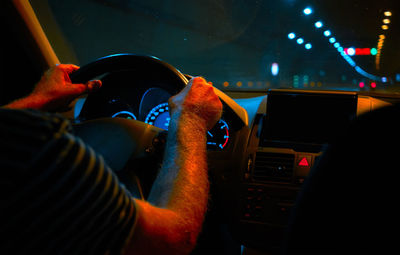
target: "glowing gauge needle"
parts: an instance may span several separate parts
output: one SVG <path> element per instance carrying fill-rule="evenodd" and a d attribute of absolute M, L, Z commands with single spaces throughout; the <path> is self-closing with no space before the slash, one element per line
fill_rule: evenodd
<path fill-rule="evenodd" d="M 207 131 L 207 149 L 210 150 L 223 150 L 224 148 L 227 144 L 229 137 L 229 129 L 228 125 L 224 120 L 220 119 L 211 130 Z"/>

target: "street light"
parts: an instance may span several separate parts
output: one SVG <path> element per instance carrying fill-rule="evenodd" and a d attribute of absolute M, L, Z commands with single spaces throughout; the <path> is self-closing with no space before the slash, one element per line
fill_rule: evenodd
<path fill-rule="evenodd" d="M 303 11 L 304 14 L 306 15 L 310 15 L 313 11 L 310 7 L 306 7 Z"/>
<path fill-rule="evenodd" d="M 324 24 L 320 21 L 316 21 L 318 22 L 314 22 L 316 23 L 314 24 L 317 29 L 322 27 L 323 25 Z"/>

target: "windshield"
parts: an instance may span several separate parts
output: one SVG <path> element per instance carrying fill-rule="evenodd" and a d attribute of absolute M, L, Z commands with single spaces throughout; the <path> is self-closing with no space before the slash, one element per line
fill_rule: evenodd
<path fill-rule="evenodd" d="M 368 91 L 381 91 L 393 93 L 400 84 L 399 18 L 400 14 L 399 1 L 339 0 L 310 1 L 294 0 L 207 0 L 197 1 L 175 0 L 57 0 L 32 0 L 31 3 L 61 62 L 72 62 L 83 65 L 103 56 L 120 53 L 129 53 L 153 55 L 171 64 L 186 74 L 203 76 L 212 81 L 215 86 L 223 90 L 253 91 L 274 88 Z"/>

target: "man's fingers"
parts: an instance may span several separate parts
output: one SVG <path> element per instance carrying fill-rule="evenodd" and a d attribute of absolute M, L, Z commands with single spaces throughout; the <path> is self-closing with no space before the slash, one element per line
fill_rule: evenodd
<path fill-rule="evenodd" d="M 56 76 L 63 75 L 63 79 L 68 83 L 72 82 L 71 81 L 69 75 L 73 72 L 79 69 L 81 67 L 71 64 L 59 64 L 57 65 L 56 65 L 51 73 L 52 76 Z"/>
<path fill-rule="evenodd" d="M 60 64 L 58 65 L 57 66 L 57 67 L 64 71 L 68 74 L 69 74 L 79 69 L 81 67 L 71 64 Z"/>
<path fill-rule="evenodd" d="M 102 82 L 99 80 L 93 80 L 83 84 L 69 84 L 67 88 L 68 88 L 68 94 L 74 96 L 79 96 L 86 93 L 90 93 L 97 90 L 102 86 Z"/>
<path fill-rule="evenodd" d="M 190 89 L 193 85 L 194 84 L 202 83 L 202 82 L 206 83 L 206 81 L 203 77 L 197 76 L 199 77 L 194 77 L 191 79 L 190 80 L 186 87 L 184 88 Z"/>
<path fill-rule="evenodd" d="M 87 81 L 86 86 L 88 90 L 87 92 L 92 92 L 97 90 L 102 87 L 102 82 L 99 80 L 92 80 L 88 82 Z"/>

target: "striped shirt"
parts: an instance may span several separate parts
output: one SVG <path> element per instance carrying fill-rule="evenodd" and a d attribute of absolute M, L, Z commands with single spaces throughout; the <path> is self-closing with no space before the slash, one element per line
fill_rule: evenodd
<path fill-rule="evenodd" d="M 2 254 L 121 254 L 126 243 L 133 231 L 136 218 L 134 201 L 129 193 L 119 182 L 117 178 L 101 157 L 79 139 L 71 134 L 72 130 L 70 122 L 59 116 L 30 110 L 18 110 L 0 109 L 0 165 L 1 169 L 0 188 L 1 201 L 0 206 L 0 249 Z"/>

